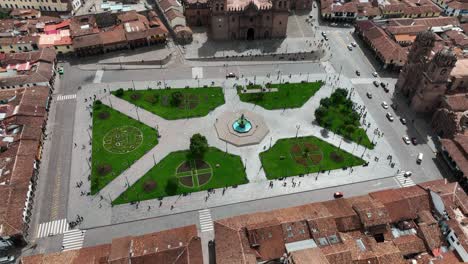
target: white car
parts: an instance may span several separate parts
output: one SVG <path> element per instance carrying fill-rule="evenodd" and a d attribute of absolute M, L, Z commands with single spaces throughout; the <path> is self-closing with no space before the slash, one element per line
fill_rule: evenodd
<path fill-rule="evenodd" d="M 403 172 L 405 173 L 403 174 L 405 178 L 409 177 L 413 174 L 412 173 L 411 171 L 405 171 L 407 172 Z"/>
<path fill-rule="evenodd" d="M 384 109 L 388 109 L 389 106 L 388 105 L 384 100 L 382 103 L 383 104 L 381 104 Z"/>
<path fill-rule="evenodd" d="M 406 136 L 402 137 L 402 138 L 405 143 L 405 144 L 409 145 L 411 142 L 409 137 L 407 136 Z"/>
<path fill-rule="evenodd" d="M 226 77 L 227 78 L 236 78 L 236 75 L 233 73 L 231 72 L 227 74 Z"/>
<path fill-rule="evenodd" d="M 354 42 L 353 42 L 350 44 L 354 47 L 356 47 L 358 45 Z"/>
<path fill-rule="evenodd" d="M 373 72 L 372 74 L 374 77 L 378 77 L 378 76 L 377 72 Z"/>
<path fill-rule="evenodd" d="M 353 49 L 351 45 L 349 45 L 347 46 L 348 50 L 352 51 L 352 49 Z"/>
<path fill-rule="evenodd" d="M 393 122 L 394 120 L 394 118 L 391 113 L 387 113 L 386 116 L 387 117 L 389 121 Z"/>

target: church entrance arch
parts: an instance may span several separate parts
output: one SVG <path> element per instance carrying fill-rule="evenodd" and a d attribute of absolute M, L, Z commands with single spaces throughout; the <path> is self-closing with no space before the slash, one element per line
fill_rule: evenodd
<path fill-rule="evenodd" d="M 255 34 L 255 32 L 253 28 L 249 28 L 247 32 L 247 40 L 254 40 Z"/>

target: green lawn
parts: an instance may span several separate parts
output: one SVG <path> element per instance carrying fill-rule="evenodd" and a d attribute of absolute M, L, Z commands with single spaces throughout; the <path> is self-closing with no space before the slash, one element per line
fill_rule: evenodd
<path fill-rule="evenodd" d="M 320 126 L 324 127 L 336 133 L 341 135 L 345 138 L 351 140 L 373 150 L 374 146 L 368 137 L 365 130 L 360 127 L 360 117 L 358 113 L 352 109 L 352 101 L 347 98 L 347 91 L 343 89 L 337 89 L 329 98 L 325 98 L 321 100 L 319 108 L 315 112 L 316 120 Z"/>
<path fill-rule="evenodd" d="M 178 167 L 187 160 L 188 151 L 179 151 L 170 153 L 126 191 L 112 202 L 115 204 L 121 204 L 135 201 L 139 201 L 192 192 L 195 192 L 212 188 L 219 188 L 236 185 L 244 184 L 248 182 L 242 161 L 239 156 L 228 154 L 214 147 L 210 147 L 204 157 L 203 161 L 207 163 L 210 167 L 197 171 L 193 169 L 182 173 L 177 173 Z M 195 184 L 200 186 L 193 187 L 189 187 L 182 185 L 177 177 L 208 173 L 211 172 L 211 180 L 202 185 L 194 178 Z M 177 188 L 171 193 L 167 193 L 167 186 L 170 181 L 177 182 Z M 147 189 L 148 182 L 154 182 L 152 190 Z"/>
<path fill-rule="evenodd" d="M 293 176 L 321 171 L 332 170 L 347 167 L 362 165 L 365 161 L 355 156 L 313 136 L 308 137 L 290 138 L 278 140 L 272 148 L 264 152 L 260 153 L 260 157 L 262 165 L 268 179 L 275 179 L 289 176 Z"/>
<path fill-rule="evenodd" d="M 118 92 L 114 90 L 113 94 L 129 102 L 166 119 L 171 120 L 204 116 L 217 107 L 225 103 L 224 96 L 221 87 L 211 87 L 207 88 L 195 88 L 171 89 L 135 90 L 137 91 L 130 90 L 124 91 L 122 96 L 119 96 Z M 171 94 L 179 92 L 184 96 L 179 105 L 175 105 L 171 104 Z"/>
<path fill-rule="evenodd" d="M 322 82 L 307 83 L 296 83 L 274 84 L 269 85 L 269 87 L 279 89 L 275 92 L 247 93 L 242 93 L 242 87 L 237 87 L 237 91 L 241 101 L 255 104 L 269 110 L 289 108 L 298 108 L 304 105 L 320 88 L 322 86 Z M 248 85 L 247 89 L 261 88 L 257 85 Z"/>
<path fill-rule="evenodd" d="M 158 142 L 156 130 L 113 109 L 105 105 L 95 103 L 93 107 L 92 154 L 91 191 L 92 195 L 96 193 L 120 174 L 132 164 L 155 146 Z"/>

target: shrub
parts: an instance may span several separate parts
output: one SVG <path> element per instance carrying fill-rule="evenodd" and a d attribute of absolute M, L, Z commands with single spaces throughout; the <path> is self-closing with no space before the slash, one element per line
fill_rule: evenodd
<path fill-rule="evenodd" d="M 144 100 L 152 104 L 154 104 L 158 103 L 159 99 L 159 95 L 157 94 L 150 94 L 145 96 Z"/>
<path fill-rule="evenodd" d="M 107 164 L 100 164 L 99 166 L 98 164 L 97 171 L 100 176 L 104 176 L 111 172 L 112 170 L 112 169 L 111 165 Z"/>
<path fill-rule="evenodd" d="M 332 152 L 331 154 L 330 152 L 330 157 L 334 162 L 338 162 L 339 163 L 344 161 L 344 159 L 341 155 L 336 152 Z"/>
<path fill-rule="evenodd" d="M 176 107 L 180 106 L 183 100 L 183 95 L 182 93 L 177 91 L 178 92 L 173 92 L 171 95 L 170 102 L 171 106 Z"/>
<path fill-rule="evenodd" d="M 207 140 L 203 135 L 197 133 L 193 135 L 190 139 L 190 143 L 189 152 L 190 158 L 199 159 L 203 159 L 204 154 L 205 154 L 208 149 L 208 145 Z"/>
<path fill-rule="evenodd" d="M 115 95 L 118 97 L 122 97 L 124 93 L 124 89 L 122 88 L 118 88 L 120 89 L 116 90 Z"/>
<path fill-rule="evenodd" d="M 151 179 L 150 179 L 146 181 L 145 181 L 143 185 L 143 190 L 148 193 L 149 193 L 154 190 L 157 186 L 157 185 L 156 181 L 155 181 Z"/>
<path fill-rule="evenodd" d="M 100 100 L 96 100 L 95 103 L 97 105 L 102 105 L 102 101 Z"/>
<path fill-rule="evenodd" d="M 100 112 L 98 115 L 98 118 L 102 120 L 108 119 L 110 117 L 110 113 L 107 111 L 102 111 L 104 112 Z"/>
<path fill-rule="evenodd" d="M 141 94 L 137 92 L 135 92 L 131 94 L 130 97 L 132 100 L 137 100 L 141 98 Z"/>

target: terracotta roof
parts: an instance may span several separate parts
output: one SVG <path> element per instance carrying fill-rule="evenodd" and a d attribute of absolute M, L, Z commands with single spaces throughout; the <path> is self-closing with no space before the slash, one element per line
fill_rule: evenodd
<path fill-rule="evenodd" d="M 371 197 L 367 195 L 364 196 L 354 197 L 348 199 L 351 203 L 354 210 L 355 210 L 359 217 L 363 226 L 367 228 L 370 227 L 389 224 L 391 221 L 387 210 L 384 205 L 376 200 L 371 199 Z"/>
<path fill-rule="evenodd" d="M 312 264 L 310 263 L 317 264 L 331 264 L 319 248 L 309 248 L 311 249 L 307 249 L 291 252 L 291 254 L 292 264 Z"/>
<path fill-rule="evenodd" d="M 196 225 L 188 226 L 134 237 L 132 236 L 115 239 L 109 244 L 50 254 L 25 257 L 21 259 L 22 263 L 27 264 L 31 263 L 58 264 L 102 264 L 107 263 L 111 264 L 130 263 L 161 263 L 184 264 L 203 264 L 201 241 L 197 234 Z"/>
<path fill-rule="evenodd" d="M 182 6 L 175 0 L 162 0 L 158 2 L 162 10 L 165 11 L 171 8 L 171 7 L 175 7 L 176 8 Z"/>
<path fill-rule="evenodd" d="M 439 224 L 433 224 L 429 225 L 424 223 L 422 223 L 418 225 L 418 234 L 424 241 L 427 247 L 431 250 L 438 248 L 440 248 L 443 244 L 443 240 L 444 240 L 440 229 L 438 225 Z"/>
<path fill-rule="evenodd" d="M 122 26 L 117 26 L 119 27 L 116 27 L 112 30 L 101 32 L 99 34 L 100 39 L 101 38 L 103 46 L 104 45 L 112 45 L 121 43 L 126 42 L 126 38 L 125 33 Z"/>
<path fill-rule="evenodd" d="M 449 95 L 445 95 L 442 100 L 444 100 L 450 111 L 461 112 L 468 110 L 468 93 L 460 93 L 462 94 Z M 468 59 L 464 59 L 467 61 L 468 63 Z"/>
<path fill-rule="evenodd" d="M 440 141 L 443 147 L 448 153 L 452 159 L 456 162 L 458 169 L 463 173 L 464 177 L 468 177 L 468 147 L 465 142 L 468 142 L 468 136 L 464 135 L 458 135 L 456 139 L 453 140 L 449 139 L 441 139 Z"/>
<path fill-rule="evenodd" d="M 420 253 L 426 251 L 425 247 L 424 242 L 422 239 L 415 235 L 405 235 L 394 239 L 393 242 L 398 248 L 402 254 L 403 255 L 415 254 Z"/>
<path fill-rule="evenodd" d="M 138 14 L 135 10 L 131 10 L 133 11 L 125 12 L 121 13 L 117 15 L 117 18 L 123 23 L 133 21 L 135 21 L 139 19 Z"/>
<path fill-rule="evenodd" d="M 406 34 L 415 35 L 420 32 L 425 31 L 429 29 L 429 26 L 422 24 L 424 25 L 418 25 L 398 26 L 389 26 L 384 28 L 391 34 L 394 35 Z"/>
<path fill-rule="evenodd" d="M 321 203 L 328 209 L 332 216 L 335 220 L 337 228 L 340 232 L 345 232 L 360 229 L 361 227 L 361 223 L 359 217 L 355 211 L 353 210 L 352 206 L 347 199 L 335 199 L 337 200 L 332 200 Z"/>
<path fill-rule="evenodd" d="M 75 49 L 86 48 L 92 46 L 98 46 L 103 44 L 103 42 L 101 38 L 99 33 L 95 33 L 97 34 L 91 34 L 78 36 L 74 38 L 73 39 L 73 46 Z"/>
<path fill-rule="evenodd" d="M 450 74 L 454 77 L 457 78 L 462 78 L 468 76 L 468 59 L 458 59 L 455 65 Z"/>
<path fill-rule="evenodd" d="M 171 21 L 178 17 L 180 18 L 184 18 L 184 15 L 179 11 L 175 9 L 170 9 L 165 12 L 165 14 L 167 17 L 169 21 Z"/>

